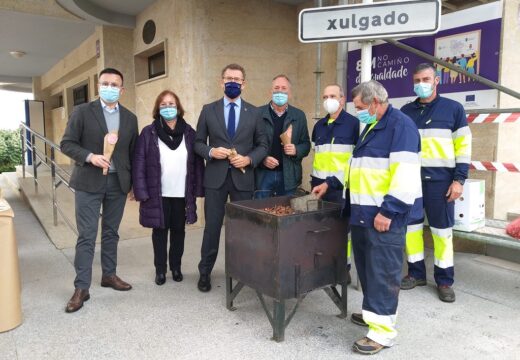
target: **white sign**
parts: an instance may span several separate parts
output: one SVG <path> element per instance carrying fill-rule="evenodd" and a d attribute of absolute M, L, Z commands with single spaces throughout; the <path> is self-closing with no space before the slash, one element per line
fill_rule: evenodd
<path fill-rule="evenodd" d="M 299 40 L 305 43 L 390 38 L 434 34 L 440 29 L 441 9 L 441 0 L 405 0 L 407 1 L 386 2 L 340 6 L 313 8 L 302 10 L 299 15 Z"/>

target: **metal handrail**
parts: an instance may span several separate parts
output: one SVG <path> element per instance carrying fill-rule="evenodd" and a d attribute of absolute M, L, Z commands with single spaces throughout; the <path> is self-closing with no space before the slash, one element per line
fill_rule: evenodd
<path fill-rule="evenodd" d="M 26 153 L 31 152 L 32 158 L 33 174 L 35 189 L 38 190 L 39 181 L 38 180 L 38 166 L 44 165 L 51 170 L 52 187 L 51 196 L 53 211 L 53 222 L 56 227 L 58 224 L 58 212 L 65 222 L 76 235 L 78 234 L 76 228 L 71 221 L 59 206 L 57 194 L 57 188 L 63 183 L 70 191 L 74 193 L 74 189 L 70 187 L 69 180 L 60 174 L 63 173 L 70 179 L 70 173 L 56 163 L 56 151 L 68 157 L 67 155 L 62 152 L 60 146 L 45 137 L 32 129 L 22 122 L 20 125 L 20 136 L 22 147 L 22 174 L 24 179 L 26 176 Z M 45 147 L 50 146 L 50 159 L 47 154 L 41 152 L 36 146 L 36 139 L 42 140 Z"/>

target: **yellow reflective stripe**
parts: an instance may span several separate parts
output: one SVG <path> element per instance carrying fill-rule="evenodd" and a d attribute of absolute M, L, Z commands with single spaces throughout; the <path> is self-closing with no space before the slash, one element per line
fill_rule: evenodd
<path fill-rule="evenodd" d="M 377 121 L 373 123 L 372 123 L 365 134 L 364 135 L 362 139 L 362 141 L 364 140 L 366 136 L 374 127 L 377 123 Z"/>
<path fill-rule="evenodd" d="M 350 233 L 349 234 L 346 249 L 346 255 L 348 260 L 347 263 L 350 263 L 351 249 L 352 248 L 351 244 Z"/>
<path fill-rule="evenodd" d="M 421 190 L 422 192 L 421 184 L 420 165 L 418 163 L 405 163 L 400 162 L 390 164 L 390 181 L 388 194 L 404 202 L 404 203 L 412 205 L 415 201 L 416 198 L 421 196 Z"/>
<path fill-rule="evenodd" d="M 430 227 L 432 234 L 434 245 L 434 264 L 442 268 L 445 268 L 453 266 L 453 243 L 452 228 L 441 229 Z"/>
<path fill-rule="evenodd" d="M 396 324 L 397 314 L 391 315 L 379 315 L 372 312 L 366 310 L 362 310 L 363 319 L 368 325 L 369 329 L 367 337 L 376 342 L 382 345 L 387 346 L 392 346 L 394 342 L 393 341 L 397 335 L 397 332 L 395 326 Z"/>
<path fill-rule="evenodd" d="M 423 229 L 423 224 L 418 224 L 416 225 L 410 225 L 407 227 L 406 240 L 406 244 L 405 248 L 409 263 L 410 262 L 415 262 L 424 259 L 424 252 Z"/>
<path fill-rule="evenodd" d="M 339 170 L 344 171 L 345 167 L 347 166 L 349 161 L 352 154 L 347 152 L 343 153 L 334 153 L 329 152 L 323 153 L 315 154 L 313 168 L 317 170 L 333 171 L 337 171 Z"/>
<path fill-rule="evenodd" d="M 382 196 L 387 195 L 390 184 L 390 171 L 387 169 L 380 169 L 358 168 L 351 166 L 350 171 L 349 187 L 352 193 L 357 194 L 361 194 L 374 196 L 378 195 Z"/>
<path fill-rule="evenodd" d="M 421 157 L 424 159 L 455 159 L 454 145 L 451 136 L 448 138 L 435 138 L 429 137 L 421 139 Z"/>
<path fill-rule="evenodd" d="M 472 138 L 470 133 L 466 135 L 462 135 L 457 137 L 453 140 L 454 151 L 456 159 L 456 162 L 469 162 L 471 154 L 471 146 Z M 461 161 L 467 159 L 469 161 Z"/>
<path fill-rule="evenodd" d="M 313 165 L 312 176 L 322 179 L 324 179 L 330 176 L 336 176 L 340 182 L 345 183 L 345 178 L 348 173 L 349 164 L 352 154 L 351 152 L 321 152 L 315 154 Z M 352 145 L 333 145 L 336 146 L 348 147 L 352 148 Z"/>

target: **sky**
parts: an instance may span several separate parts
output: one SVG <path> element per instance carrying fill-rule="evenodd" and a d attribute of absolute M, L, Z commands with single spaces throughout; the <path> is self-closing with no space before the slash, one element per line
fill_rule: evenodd
<path fill-rule="evenodd" d="M 25 111 L 24 100 L 28 99 L 33 100 L 33 93 L 25 93 L 1 90 L 0 91 L 0 129 L 18 129 L 20 122 L 25 121 Z"/>

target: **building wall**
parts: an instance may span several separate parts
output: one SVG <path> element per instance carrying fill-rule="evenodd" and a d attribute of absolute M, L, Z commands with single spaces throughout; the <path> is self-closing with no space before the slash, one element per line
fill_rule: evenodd
<path fill-rule="evenodd" d="M 97 61 L 97 74 L 105 68 L 109 67 L 118 69 L 123 74 L 124 80 L 124 90 L 121 96 L 120 102 L 131 111 L 135 113 L 135 87 L 134 74 L 133 51 L 133 30 L 124 28 L 108 26 L 100 26 L 96 28 L 96 37 L 99 41 L 100 55 Z"/>
<path fill-rule="evenodd" d="M 155 98 L 163 89 L 169 88 L 177 92 L 186 110 L 186 121 L 195 126 L 202 105 L 222 97 L 222 90 L 220 86 L 220 73 L 222 68 L 229 63 L 238 63 L 246 69 L 246 87 L 242 94 L 245 100 L 256 105 L 262 105 L 268 102 L 270 83 L 273 76 L 280 73 L 286 73 L 290 78 L 297 79 L 297 13 L 295 7 L 268 1 L 250 0 L 237 2 L 231 1 L 220 1 L 216 7 L 214 1 L 199 1 L 195 2 L 159 0 L 137 16 L 137 24 L 134 34 L 134 52 L 138 53 L 154 46 L 166 39 L 167 75 L 163 77 L 136 85 L 136 110 L 141 127 L 151 122 L 152 109 Z M 155 40 L 149 45 L 144 44 L 142 37 L 142 29 L 145 22 L 153 19 L 157 28 Z M 221 21 L 225 19 L 233 21 Z"/>
<path fill-rule="evenodd" d="M 520 60 L 518 56 L 518 44 L 520 44 L 520 21 L 518 17 L 520 12 L 520 0 L 508 0 L 503 2 L 503 31 L 500 72 L 500 84 L 519 92 L 520 90 L 520 74 L 517 70 L 520 66 Z M 495 182 L 494 217 L 501 219 L 506 219 L 508 212 L 520 213 L 520 173 L 497 173 Z M 511 123 L 498 125 L 498 136 L 496 144 L 496 157 L 498 162 L 511 162 L 520 163 L 520 123 Z M 500 92 L 499 99 L 499 107 L 504 109 L 509 108 L 513 108 L 520 109 L 520 100 Z"/>
<path fill-rule="evenodd" d="M 95 46 L 97 35 L 93 34 L 51 68 L 48 72 L 39 77 L 33 78 L 33 91 L 35 100 L 43 100 L 45 104 L 46 137 L 52 141 L 59 144 L 63 135 L 68 119 L 73 107 L 72 94 L 72 89 L 79 84 L 88 83 L 89 89 L 89 99 L 95 98 L 94 83 L 94 78 L 97 71 L 96 50 Z M 57 155 L 57 161 L 62 164 L 70 164 L 70 160 L 66 157 L 61 155 Z M 63 106 L 58 108 L 57 97 L 61 94 L 63 97 Z"/>

